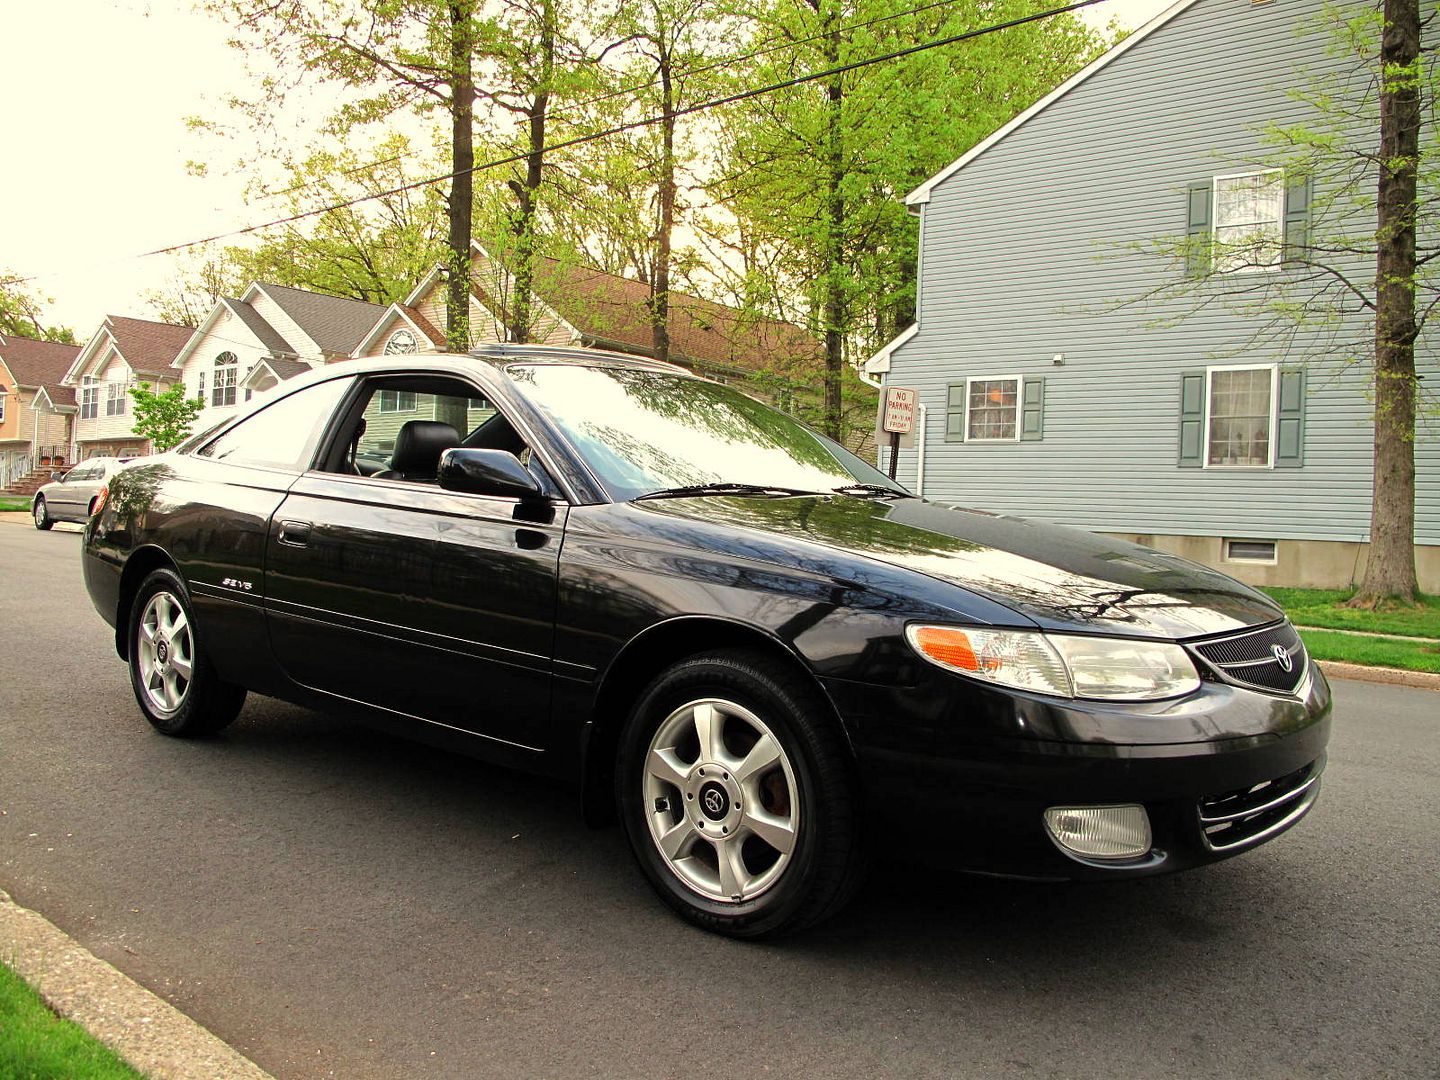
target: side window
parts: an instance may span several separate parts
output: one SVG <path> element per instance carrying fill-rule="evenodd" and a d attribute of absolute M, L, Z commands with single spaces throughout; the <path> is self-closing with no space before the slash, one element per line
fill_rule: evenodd
<path fill-rule="evenodd" d="M 200 455 L 233 463 L 271 466 L 301 471 L 307 467 L 327 423 L 352 382 L 350 378 L 338 378 L 314 385 L 290 394 L 257 412 L 206 445 L 199 451 Z"/>
<path fill-rule="evenodd" d="M 494 414 L 495 410 L 487 400 L 479 396 L 462 396 L 457 393 L 432 393 L 385 390 L 375 391 L 364 410 L 365 430 L 359 442 L 358 454 L 376 459 L 388 458 L 394 452 L 398 435 L 405 425 L 414 421 L 434 421 L 451 425 L 461 441 L 482 422 Z"/>
<path fill-rule="evenodd" d="M 439 374 L 419 373 L 378 377 L 370 381 L 360 405 L 348 413 L 347 429 L 336 441 L 332 456 L 318 468 L 380 480 L 437 485 L 439 462 L 447 449 L 462 448 L 500 450 L 514 454 L 524 465 L 530 465 L 531 451 L 521 436 L 483 392 L 465 380 Z M 537 465 L 534 470 L 543 487 L 553 489 L 553 482 Z"/>

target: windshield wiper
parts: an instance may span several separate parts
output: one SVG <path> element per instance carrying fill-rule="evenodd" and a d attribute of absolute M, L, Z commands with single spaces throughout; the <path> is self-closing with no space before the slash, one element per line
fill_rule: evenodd
<path fill-rule="evenodd" d="M 633 501 L 664 498 L 679 498 L 709 496 L 744 496 L 779 497 L 822 494 L 814 491 L 777 486 L 727 482 L 715 482 L 662 489 L 637 496 Z"/>
<path fill-rule="evenodd" d="M 859 498 L 872 497 L 884 497 L 901 498 L 908 497 L 906 492 L 897 489 L 875 484 L 858 483 L 832 488 L 833 492 Z"/>

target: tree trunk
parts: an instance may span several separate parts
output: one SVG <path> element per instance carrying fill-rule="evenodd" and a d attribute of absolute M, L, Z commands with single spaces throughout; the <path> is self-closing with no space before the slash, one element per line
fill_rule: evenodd
<path fill-rule="evenodd" d="M 449 3 L 451 87 L 450 108 L 452 120 L 452 176 L 448 204 L 449 227 L 446 337 L 448 349 L 455 352 L 466 352 L 470 346 L 469 304 L 473 199 L 473 128 L 474 86 L 472 60 L 474 0 L 453 0 Z"/>
<path fill-rule="evenodd" d="M 844 173 L 842 128 L 843 76 L 835 74 L 826 83 L 826 122 L 825 153 L 827 166 L 825 239 L 820 277 L 824 295 L 823 309 L 825 354 L 823 431 L 838 442 L 842 437 L 842 382 L 846 304 L 844 292 L 843 235 L 845 206 L 843 189 Z M 839 34 L 832 29 L 838 14 L 832 9 L 823 20 L 826 28 L 825 59 L 829 67 L 838 66 L 840 58 Z"/>
<path fill-rule="evenodd" d="M 1351 606 L 1372 607 L 1390 598 L 1413 604 L 1417 587 L 1414 542 L 1416 370 L 1415 366 L 1416 312 L 1415 304 L 1417 181 L 1421 113 L 1418 72 L 1420 45 L 1419 0 L 1385 0 L 1381 58 L 1381 164 L 1378 189 L 1377 270 L 1376 285 L 1374 468 L 1371 536 L 1365 576 Z"/>
<path fill-rule="evenodd" d="M 659 220 L 650 309 L 654 355 L 660 361 L 668 361 L 670 342 L 668 324 L 671 256 L 676 191 L 674 145 L 676 122 L 674 111 L 672 58 L 668 43 L 661 39 L 658 43 L 659 48 L 662 95 L 662 156 L 659 189 Z M 662 39 L 666 36 L 663 26 L 657 36 Z"/>
<path fill-rule="evenodd" d="M 510 185 L 517 199 L 518 207 L 512 230 L 516 240 L 511 269 L 513 292 L 507 336 L 511 342 L 524 343 L 530 339 L 535 255 L 535 223 L 537 194 L 543 181 L 546 128 L 555 54 L 555 0 L 545 0 L 541 14 L 540 42 L 541 72 L 528 109 L 528 142 L 524 182 Z"/>

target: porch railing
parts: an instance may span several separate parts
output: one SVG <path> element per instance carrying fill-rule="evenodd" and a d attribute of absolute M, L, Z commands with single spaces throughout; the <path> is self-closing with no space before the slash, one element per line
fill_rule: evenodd
<path fill-rule="evenodd" d="M 8 457 L 0 462 L 0 488 L 5 487 L 26 476 L 32 471 L 34 459 L 29 455 L 21 457 Z"/>

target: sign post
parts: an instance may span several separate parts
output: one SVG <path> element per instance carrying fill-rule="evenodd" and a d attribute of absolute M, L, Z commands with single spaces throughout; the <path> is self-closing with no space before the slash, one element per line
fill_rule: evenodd
<path fill-rule="evenodd" d="M 906 446 L 913 445 L 913 436 L 918 398 L 917 391 L 912 388 L 886 386 L 881 403 L 880 431 L 889 435 L 890 455 L 888 474 L 892 481 L 896 477 L 898 453 L 903 441 Z"/>

